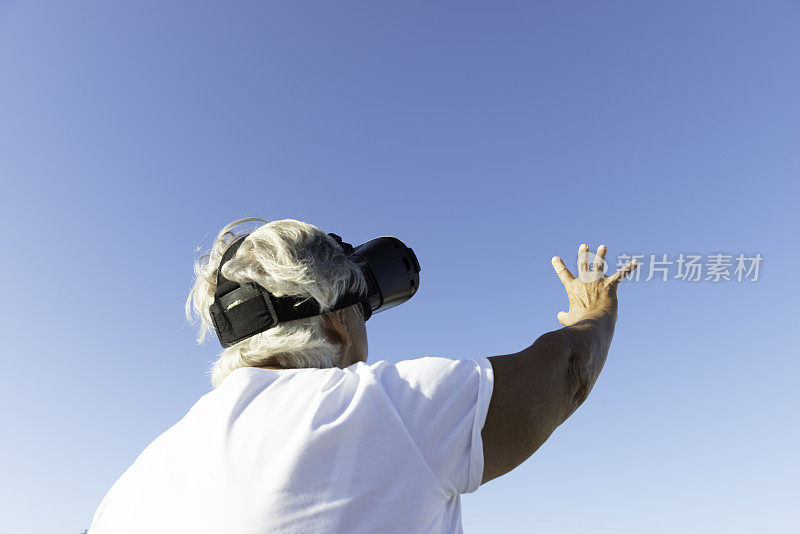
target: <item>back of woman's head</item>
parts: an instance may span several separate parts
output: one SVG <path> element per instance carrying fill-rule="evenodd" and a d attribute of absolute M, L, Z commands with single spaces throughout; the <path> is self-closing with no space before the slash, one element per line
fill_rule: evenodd
<path fill-rule="evenodd" d="M 315 300 L 323 312 L 332 307 L 341 296 L 349 292 L 366 294 L 366 283 L 359 267 L 330 236 L 312 224 L 290 219 L 269 222 L 256 218 L 248 218 L 232 222 L 221 230 L 209 252 L 195 262 L 195 281 L 186 303 L 186 315 L 191 324 L 201 320 L 197 342 L 202 344 L 208 333 L 214 331 L 209 309 L 214 300 L 219 265 L 224 252 L 236 237 L 249 232 L 233 258 L 222 267 L 223 276 L 235 282 L 255 282 L 277 297 L 290 296 Z M 333 367 L 339 364 L 340 348 L 325 336 L 322 315 L 283 323 L 224 349 L 210 371 L 214 388 L 237 367 L 271 366 L 284 368 Z M 360 306 L 356 305 L 345 309 L 345 320 L 351 322 L 361 315 Z M 245 228 L 254 223 L 265 223 L 250 231 Z"/>

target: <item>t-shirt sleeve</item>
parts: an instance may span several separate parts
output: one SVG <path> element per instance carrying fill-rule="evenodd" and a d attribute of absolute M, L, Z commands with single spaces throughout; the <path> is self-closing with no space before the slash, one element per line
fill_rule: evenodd
<path fill-rule="evenodd" d="M 395 406 L 408 431 L 423 457 L 445 491 L 454 494 L 474 492 L 480 485 L 483 473 L 483 447 L 481 433 L 486 417 L 493 387 L 492 366 L 487 358 L 457 360 L 435 357 L 427 357 L 402 361 L 393 366 L 385 366 L 379 376 L 379 381 Z"/>

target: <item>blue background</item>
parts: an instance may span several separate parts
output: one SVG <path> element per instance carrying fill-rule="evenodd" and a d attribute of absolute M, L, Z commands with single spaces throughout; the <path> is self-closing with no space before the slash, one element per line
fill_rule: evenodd
<path fill-rule="evenodd" d="M 198 347 L 183 314 L 194 260 L 226 223 L 245 216 L 305 219 L 354 243 L 380 235 L 396 235 L 414 247 L 423 267 L 421 289 L 412 302 L 369 320 L 370 362 L 432 355 L 465 358 L 516 352 L 558 325 L 555 314 L 566 307 L 566 296 L 549 263 L 557 253 L 573 266 L 579 243 L 608 244 L 610 253 L 763 255 L 758 282 L 632 282 L 621 286 L 618 330 L 603 374 L 585 405 L 523 466 L 462 499 L 466 532 L 642 533 L 796 532 L 800 525 L 797 312 L 797 204 L 800 163 L 800 2 L 767 2 L 402 2 L 228 2 L 0 2 L 0 176 L 3 194 L 2 383 L 0 390 L 0 531 L 20 533 L 81 533 L 107 489 L 150 441 L 179 419 L 209 387 L 205 371 L 220 349 L 214 340 Z"/>

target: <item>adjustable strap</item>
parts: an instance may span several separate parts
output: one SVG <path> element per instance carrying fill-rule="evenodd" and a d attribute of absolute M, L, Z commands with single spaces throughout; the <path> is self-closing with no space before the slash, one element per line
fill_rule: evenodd
<path fill-rule="evenodd" d="M 247 235 L 236 238 L 223 255 L 218 272 L 215 300 L 210 307 L 211 318 L 221 344 L 226 348 L 243 340 L 284 322 L 321 315 L 322 313 L 317 302 L 311 298 L 304 299 L 292 296 L 276 297 L 254 282 L 239 284 L 227 279 L 221 274 L 222 266 L 233 257 Z M 357 294 L 349 293 L 342 296 L 326 313 L 342 309 L 361 302 L 365 320 L 371 316 L 372 310 L 367 298 Z"/>

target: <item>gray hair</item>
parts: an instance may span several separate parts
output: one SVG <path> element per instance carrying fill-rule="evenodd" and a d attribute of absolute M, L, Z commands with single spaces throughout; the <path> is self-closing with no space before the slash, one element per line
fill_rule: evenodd
<path fill-rule="evenodd" d="M 222 269 L 223 276 L 238 283 L 255 282 L 277 297 L 290 296 L 316 300 L 323 312 L 331 308 L 342 295 L 353 292 L 363 295 L 367 293 L 367 284 L 357 263 L 345 254 L 336 241 L 314 225 L 291 219 L 268 222 L 258 218 L 245 218 L 230 223 L 220 231 L 210 251 L 196 260 L 194 267 L 195 281 L 186 302 L 186 315 L 191 325 L 201 320 L 197 343 L 203 343 L 208 333 L 214 331 L 209 309 L 214 300 L 218 270 L 223 254 L 235 238 L 248 232 L 241 227 L 256 222 L 266 223 L 251 231 L 232 258 Z M 211 386 L 216 387 L 234 370 L 240 367 L 274 366 L 284 368 L 331 367 L 338 366 L 341 348 L 327 339 L 322 315 L 283 323 L 224 349 L 211 367 Z M 359 304 L 345 308 L 344 321 L 352 324 L 356 315 L 364 319 Z"/>

